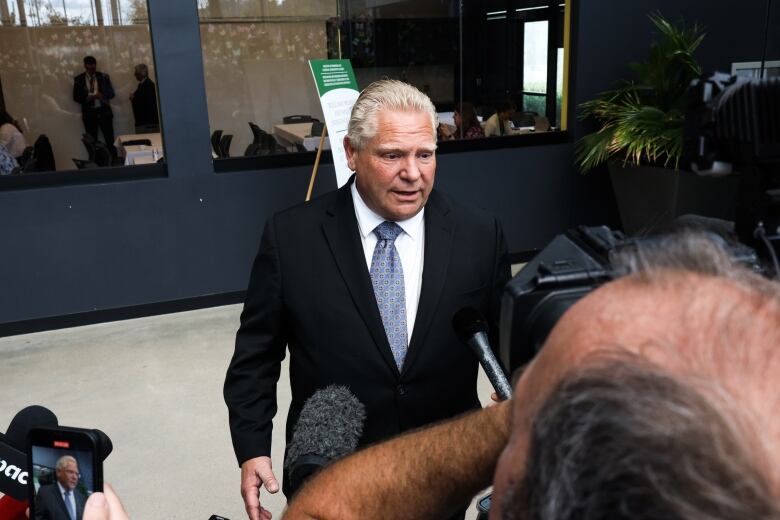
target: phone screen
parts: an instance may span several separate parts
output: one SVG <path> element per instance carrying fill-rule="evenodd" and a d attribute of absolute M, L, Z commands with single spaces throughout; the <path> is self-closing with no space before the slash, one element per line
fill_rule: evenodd
<path fill-rule="evenodd" d="M 30 518 L 35 520 L 52 519 L 82 519 L 86 500 L 94 491 L 102 491 L 102 478 L 101 465 L 96 459 L 96 438 L 86 432 L 51 429 L 31 431 L 28 455 L 30 472 L 28 483 L 31 511 Z"/>

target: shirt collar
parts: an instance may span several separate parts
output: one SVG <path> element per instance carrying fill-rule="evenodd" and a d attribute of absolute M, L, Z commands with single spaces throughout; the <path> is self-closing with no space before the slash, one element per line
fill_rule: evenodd
<path fill-rule="evenodd" d="M 58 480 L 57 483 L 57 484 L 59 488 L 60 492 L 61 495 L 65 493 L 67 491 Z"/>
<path fill-rule="evenodd" d="M 361 234 L 364 239 L 372 233 L 377 226 L 386 220 L 377 214 L 366 205 L 356 187 L 356 183 L 354 181 L 351 186 L 351 192 L 354 204 L 358 224 Z M 421 224 L 424 217 L 424 206 L 417 214 L 408 219 L 396 222 L 411 239 L 416 240 L 420 237 L 421 229 Z"/>

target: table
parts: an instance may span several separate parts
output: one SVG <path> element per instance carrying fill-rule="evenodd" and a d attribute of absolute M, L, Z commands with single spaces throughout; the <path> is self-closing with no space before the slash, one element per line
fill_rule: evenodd
<path fill-rule="evenodd" d="M 319 145 L 320 140 L 320 136 L 308 136 L 311 132 L 312 122 L 304 123 L 280 124 L 274 126 L 274 134 L 282 140 L 293 145 L 297 144 L 301 144 L 309 151 L 315 151 Z M 326 137 L 324 142 L 323 149 L 330 149 L 329 139 Z"/>
<path fill-rule="evenodd" d="M 125 165 L 148 164 L 156 162 L 163 154 L 162 138 L 160 133 L 148 133 L 144 134 L 127 134 L 118 136 L 113 144 L 117 150 L 118 155 L 125 157 Z M 134 145 L 124 146 L 124 142 L 146 139 L 150 141 L 152 145 Z"/>

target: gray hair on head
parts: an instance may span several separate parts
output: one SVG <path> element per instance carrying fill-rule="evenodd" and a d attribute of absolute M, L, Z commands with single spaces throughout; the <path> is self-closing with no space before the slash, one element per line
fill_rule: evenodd
<path fill-rule="evenodd" d="M 778 519 L 780 514 L 767 480 L 757 469 L 744 449 L 744 440 L 731 423 L 697 391 L 647 362 L 629 357 L 605 359 L 564 378 L 548 398 L 533 422 L 528 460 L 523 480 L 501 497 L 505 520 L 524 520 L 681 519 Z"/>
<path fill-rule="evenodd" d="M 363 149 L 368 141 L 376 135 L 378 124 L 378 115 L 383 110 L 387 110 L 403 112 L 419 112 L 427 114 L 430 118 L 432 137 L 435 143 L 438 117 L 435 107 L 428 96 L 412 85 L 396 80 L 385 79 L 373 82 L 362 91 L 352 109 L 348 127 L 347 137 L 352 146 L 358 150 Z"/>
<path fill-rule="evenodd" d="M 610 259 L 617 275 L 632 275 L 634 279 L 644 283 L 655 283 L 663 273 L 673 271 L 685 271 L 707 276 L 724 278 L 768 300 L 780 303 L 780 284 L 776 281 L 770 280 L 738 263 L 726 248 L 727 243 L 725 239 L 711 232 L 693 231 L 682 231 L 625 246 L 612 252 Z"/>
<path fill-rule="evenodd" d="M 72 456 L 68 455 L 64 455 L 58 459 L 56 465 L 56 469 L 59 470 L 63 469 L 70 463 L 77 465 L 76 459 Z"/>

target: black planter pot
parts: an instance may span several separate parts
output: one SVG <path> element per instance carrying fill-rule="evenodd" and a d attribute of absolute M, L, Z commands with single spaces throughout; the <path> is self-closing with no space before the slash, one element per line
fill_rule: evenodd
<path fill-rule="evenodd" d="M 738 174 L 719 177 L 701 176 L 693 172 L 646 166 L 622 166 L 618 164 L 610 164 L 609 169 L 624 233 L 630 236 L 640 236 L 660 233 L 667 229 L 678 216 L 690 214 L 733 221 L 738 185 Z"/>

